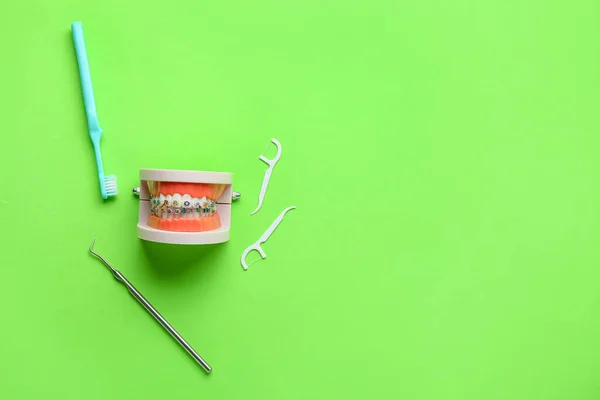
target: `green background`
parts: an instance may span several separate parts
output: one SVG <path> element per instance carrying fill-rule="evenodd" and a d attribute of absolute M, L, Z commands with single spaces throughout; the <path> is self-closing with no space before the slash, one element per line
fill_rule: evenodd
<path fill-rule="evenodd" d="M 475 400 L 600 399 L 600 197 L 599 176 L 600 4 L 597 0 L 557 1 L 528 0 L 319 1 L 78 1 L 4 0 L 0 6 L 0 270 L 0 397 L 7 399 L 131 399 L 135 398 L 222 399 L 442 399 Z M 233 207 L 232 239 L 226 244 L 206 247 L 180 247 L 144 243 L 136 237 L 137 201 L 129 192 L 138 182 L 139 167 L 231 171 L 242 200 Z M 83 20 L 103 139 L 105 171 L 117 175 L 120 194 L 114 201 L 101 201 L 83 106 L 69 24 Z M 121 270 L 212 365 L 214 372 L 207 376 L 86 250 L 96 233 L 96 249 Z M 257 239 L 283 209 L 296 204 L 264 248 L 269 256 L 244 272 L 238 263 L 242 250 Z M 252 217 L 265 167 L 257 158 L 273 136 L 284 146 L 261 211 Z"/>

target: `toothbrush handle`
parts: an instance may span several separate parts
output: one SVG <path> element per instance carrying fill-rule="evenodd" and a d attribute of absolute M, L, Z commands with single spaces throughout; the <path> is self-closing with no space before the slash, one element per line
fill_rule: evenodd
<path fill-rule="evenodd" d="M 95 103 L 91 78 L 84 39 L 83 27 L 81 22 L 74 22 L 72 25 L 72 31 L 75 49 L 78 63 L 80 78 L 87 118 L 89 131 L 92 132 L 101 131 L 98 120 Z"/>

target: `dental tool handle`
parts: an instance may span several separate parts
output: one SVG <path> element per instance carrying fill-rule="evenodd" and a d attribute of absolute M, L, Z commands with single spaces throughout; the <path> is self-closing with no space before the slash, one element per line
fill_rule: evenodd
<path fill-rule="evenodd" d="M 271 235 L 282 221 L 286 213 L 291 210 L 296 208 L 294 205 L 283 210 L 281 213 L 271 225 L 260 238 L 258 244 L 266 242 Z"/>
<path fill-rule="evenodd" d="M 72 31 L 74 44 L 78 63 L 81 85 L 88 124 L 88 128 L 93 140 L 97 137 L 97 141 L 102 132 L 98 120 L 95 103 L 93 90 L 89 66 L 84 39 L 83 27 L 81 22 L 74 22 L 72 25 Z"/>
<path fill-rule="evenodd" d="M 110 267 L 116 279 L 122 282 L 126 286 L 129 291 L 143 306 L 162 326 L 188 353 L 207 373 L 210 373 L 212 369 L 210 366 L 185 340 L 166 320 L 123 275 L 117 270 L 111 267 Z"/>
<path fill-rule="evenodd" d="M 264 175 L 263 181 L 261 187 L 258 204 L 257 207 L 251 214 L 252 215 L 259 211 L 262 206 L 268 185 L 269 183 L 273 168 L 272 166 L 269 166 Z"/>

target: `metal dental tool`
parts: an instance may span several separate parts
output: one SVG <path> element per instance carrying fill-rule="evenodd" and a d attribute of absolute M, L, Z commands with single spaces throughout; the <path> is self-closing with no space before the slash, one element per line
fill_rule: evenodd
<path fill-rule="evenodd" d="M 258 241 L 248 247 L 243 253 L 241 257 L 241 263 L 244 269 L 247 270 L 249 266 L 246 262 L 246 258 L 250 251 L 255 250 L 261 255 L 262 259 L 266 259 L 266 255 L 261 247 L 261 244 L 266 242 L 274 231 L 282 221 L 286 213 L 291 210 L 296 208 L 294 205 L 283 210 L 281 213 L 271 225 L 260 238 Z"/>
<path fill-rule="evenodd" d="M 281 156 L 281 144 L 274 138 L 272 138 L 271 141 L 277 148 L 277 154 L 273 160 L 267 159 L 264 155 L 260 155 L 259 159 L 269 165 L 269 166 L 264 175 L 263 181 L 259 197 L 258 206 L 251 214 L 252 215 L 259 211 L 262 205 L 266 192 L 273 169 L 276 164 L 279 160 Z M 270 143 L 269 145 L 263 154 L 268 150 L 271 145 Z"/>
<path fill-rule="evenodd" d="M 96 239 L 95 237 L 89 248 L 90 253 L 103 262 L 110 270 L 116 279 L 125 285 L 129 291 L 143 306 L 162 326 L 166 330 L 174 337 L 177 341 L 194 359 L 207 373 L 210 373 L 212 369 L 209 365 L 183 338 L 142 295 L 125 277 L 122 273 L 115 269 L 100 255 L 94 252 L 93 247 Z"/>

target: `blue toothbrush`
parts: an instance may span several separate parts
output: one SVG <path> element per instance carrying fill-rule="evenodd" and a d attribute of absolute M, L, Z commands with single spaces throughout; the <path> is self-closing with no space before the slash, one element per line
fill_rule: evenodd
<path fill-rule="evenodd" d="M 83 30 L 81 22 L 74 22 L 72 25 L 72 32 L 79 70 L 84 102 L 87 118 L 89 132 L 94 148 L 100 184 L 102 199 L 118 195 L 116 175 L 104 176 L 103 166 L 100 149 L 100 141 L 103 132 L 99 125 L 96 109 L 91 79 L 85 45 Z"/>

